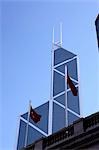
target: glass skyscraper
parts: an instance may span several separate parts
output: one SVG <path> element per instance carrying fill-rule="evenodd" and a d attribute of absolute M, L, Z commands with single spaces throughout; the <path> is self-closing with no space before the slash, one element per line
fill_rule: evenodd
<path fill-rule="evenodd" d="M 62 48 L 60 44 L 54 44 L 52 51 L 52 65 L 51 70 L 52 68 L 51 75 L 51 89 L 50 100 L 34 109 L 36 110 L 35 111 L 42 116 L 40 121 L 38 123 L 34 123 L 32 119 L 30 117 L 29 120 L 28 130 L 27 139 L 27 145 L 31 144 L 32 143 L 40 138 L 47 136 L 55 132 L 56 132 L 64 127 L 69 125 L 73 123 L 73 121 L 74 121 L 81 117 L 80 108 L 79 79 L 78 60 L 78 59 L 77 55 L 73 54 L 73 53 Z M 19 130 L 17 146 L 17 150 L 20 150 L 25 145 L 26 129 L 27 124 L 28 112 L 27 112 L 20 116 Z M 77 96 L 74 96 L 70 88 L 67 83 L 67 72 L 68 70 L 68 74 L 73 84 L 74 84 L 78 91 Z"/>

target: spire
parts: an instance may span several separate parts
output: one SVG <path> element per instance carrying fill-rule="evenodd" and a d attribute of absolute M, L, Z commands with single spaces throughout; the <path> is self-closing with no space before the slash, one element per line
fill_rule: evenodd
<path fill-rule="evenodd" d="M 53 29 L 52 42 L 52 46 L 54 50 L 54 46 L 62 47 L 62 22 L 60 22 L 60 30 L 59 28 L 60 32 L 59 30 L 60 34 L 59 41 L 55 41 L 55 37 L 54 28 L 53 26 Z"/>
<path fill-rule="evenodd" d="M 60 22 L 60 44 L 62 47 L 62 22 Z"/>

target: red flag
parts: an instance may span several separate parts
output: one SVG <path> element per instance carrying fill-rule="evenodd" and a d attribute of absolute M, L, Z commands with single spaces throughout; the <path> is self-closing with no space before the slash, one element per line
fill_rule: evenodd
<path fill-rule="evenodd" d="M 41 117 L 41 115 L 37 114 L 32 107 L 32 105 L 30 111 L 30 116 L 32 120 L 36 123 L 40 121 Z"/>
<path fill-rule="evenodd" d="M 69 86 L 74 96 L 77 96 L 78 90 L 77 89 L 70 78 L 68 74 L 67 75 L 67 83 Z"/>

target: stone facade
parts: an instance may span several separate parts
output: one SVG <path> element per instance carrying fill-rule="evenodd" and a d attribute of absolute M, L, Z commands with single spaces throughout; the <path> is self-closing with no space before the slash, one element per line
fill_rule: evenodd
<path fill-rule="evenodd" d="M 98 150 L 99 148 L 99 112 L 96 113 L 84 118 L 81 118 L 76 121 L 71 125 L 65 128 L 64 128 L 57 132 L 45 138 L 43 138 L 30 145 L 25 148 L 22 149 L 24 150 L 52 150 L 50 149 L 60 150 L 65 149 L 70 150 L 68 149 L 77 150 L 81 149 L 94 150 Z"/>

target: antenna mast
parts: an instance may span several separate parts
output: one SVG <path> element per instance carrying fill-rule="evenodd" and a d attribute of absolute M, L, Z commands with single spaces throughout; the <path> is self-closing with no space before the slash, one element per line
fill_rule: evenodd
<path fill-rule="evenodd" d="M 60 24 L 60 45 L 62 48 L 62 21 Z"/>

